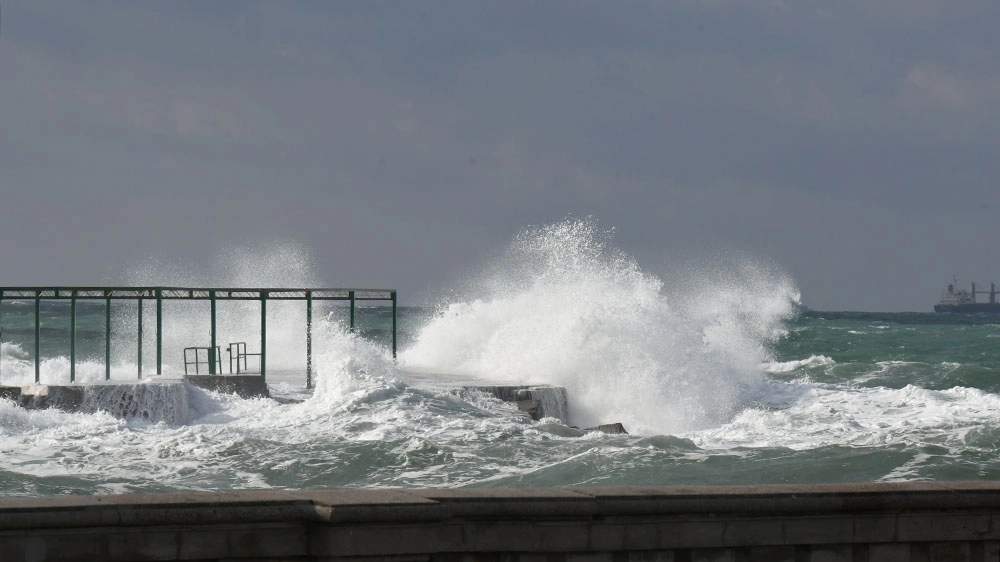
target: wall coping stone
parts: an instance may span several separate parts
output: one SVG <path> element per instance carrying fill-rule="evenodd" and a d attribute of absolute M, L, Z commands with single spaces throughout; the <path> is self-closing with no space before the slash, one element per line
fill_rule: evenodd
<path fill-rule="evenodd" d="M 984 559 L 978 554 L 1000 552 L 1000 482 L 909 482 L 877 484 L 516 489 L 376 489 L 282 490 L 11 498 L 0 499 L 0 548 L 4 562 L 19 560 L 326 560 L 330 561 L 389 560 L 474 560 L 481 553 L 489 560 L 521 560 L 501 553 L 549 553 L 557 560 L 611 560 L 611 553 L 657 553 L 694 560 L 710 555 L 764 560 L 794 552 L 796 561 L 815 549 L 818 561 L 833 551 L 861 561 L 885 547 L 926 557 L 933 552 L 968 554 L 959 560 Z"/>
<path fill-rule="evenodd" d="M 237 523 L 257 521 L 295 520 L 305 522 L 442 520 L 454 517 L 569 517 L 647 515 L 746 515 L 896 513 L 905 511 L 988 510 L 1000 509 L 1000 482 L 906 482 L 902 483 L 735 486 L 562 488 L 542 489 L 363 489 L 201 492 L 17 498 L 0 498 L 0 529 L 26 528 L 41 525 L 65 526 L 170 524 L 183 520 L 201 523 Z"/>

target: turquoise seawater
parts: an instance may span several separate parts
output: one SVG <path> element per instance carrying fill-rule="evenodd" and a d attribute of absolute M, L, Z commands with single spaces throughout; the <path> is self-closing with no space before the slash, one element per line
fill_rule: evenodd
<path fill-rule="evenodd" d="M 760 378 L 744 383 L 737 404 L 727 405 L 722 416 L 672 432 L 640 431 L 624 437 L 587 433 L 551 419 L 535 422 L 520 417 L 508 406 L 482 395 L 430 388 L 411 380 L 387 357 L 388 309 L 364 309 L 363 340 L 335 330 L 317 353 L 326 366 L 344 360 L 356 369 L 348 382 L 329 381 L 296 406 L 203 393 L 189 423 L 178 425 L 119 419 L 106 415 L 23 410 L 9 402 L 0 402 L 0 495 L 19 495 L 267 488 L 458 486 L 670 485 L 880 481 L 926 479 L 992 479 L 1000 477 L 1000 324 L 990 317 L 970 316 L 810 313 L 783 321 L 783 334 L 769 343 L 768 360 L 759 365 Z M 20 370 L 33 374 L 33 303 L 5 303 L 3 310 L 3 376 L 9 379 Z M 78 352 L 83 362 L 103 362 L 104 306 L 85 304 L 78 309 Z M 43 304 L 42 358 L 64 357 L 68 350 L 68 304 Z M 403 307 L 400 314 L 401 348 L 413 348 L 434 311 Z M 318 377 L 345 376 L 350 366 L 318 367 Z M 618 421 L 620 412 L 608 411 L 606 422 Z M 58 379 L 69 375 L 48 370 L 44 375 Z M 114 378 L 131 379 L 124 368 Z M 667 399 L 663 408 L 680 407 Z M 571 416 L 575 390 L 570 386 Z M 630 382 L 624 377 L 610 389 Z"/>

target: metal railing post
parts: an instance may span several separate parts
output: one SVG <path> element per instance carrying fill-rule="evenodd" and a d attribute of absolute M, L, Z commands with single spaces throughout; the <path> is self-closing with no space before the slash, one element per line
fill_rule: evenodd
<path fill-rule="evenodd" d="M 312 311 L 313 307 L 312 296 L 312 291 L 307 291 L 306 296 L 306 311 L 307 315 L 306 320 L 306 342 L 307 364 L 307 388 L 312 388 Z"/>
<path fill-rule="evenodd" d="M 356 306 L 355 291 L 351 290 L 353 291 L 349 291 L 350 311 L 350 319 L 349 323 L 350 331 L 354 333 L 355 327 L 355 314 Z"/>
<path fill-rule="evenodd" d="M 157 347 L 156 351 L 157 357 L 157 364 L 156 375 L 162 375 L 162 304 L 162 289 L 156 289 L 156 310 L 157 324 L 156 328 L 157 332 L 156 339 Z"/>
<path fill-rule="evenodd" d="M 36 292 L 35 305 L 35 332 L 34 336 L 35 366 L 35 383 L 40 383 L 40 292 Z"/>
<path fill-rule="evenodd" d="M 395 360 L 397 353 L 397 293 L 393 291 L 391 292 L 392 304 L 392 355 Z"/>
<path fill-rule="evenodd" d="M 137 352 L 137 366 L 138 378 L 142 379 L 142 363 L 143 341 L 143 300 L 141 295 L 137 300 L 138 306 L 137 310 L 138 312 L 138 328 L 137 337 L 138 341 Z"/>
<path fill-rule="evenodd" d="M 74 291 L 71 298 L 71 325 L 70 334 L 71 338 L 70 361 L 70 381 L 71 383 L 75 382 L 76 366 L 76 335 L 77 305 L 76 292 Z"/>
<path fill-rule="evenodd" d="M 260 295 L 261 309 L 261 320 L 260 327 L 261 342 L 260 365 L 261 376 L 263 380 L 266 380 L 266 305 L 268 294 L 266 291 L 261 291 Z"/>
<path fill-rule="evenodd" d="M 216 375 L 216 359 L 215 355 L 216 351 L 217 342 L 216 333 L 216 292 L 214 290 L 209 291 L 210 305 L 210 349 L 208 353 L 209 355 L 209 375 Z"/>
<path fill-rule="evenodd" d="M 106 380 L 110 380 L 111 368 L 111 301 L 110 297 L 106 297 L 105 323 L 105 376 Z"/>

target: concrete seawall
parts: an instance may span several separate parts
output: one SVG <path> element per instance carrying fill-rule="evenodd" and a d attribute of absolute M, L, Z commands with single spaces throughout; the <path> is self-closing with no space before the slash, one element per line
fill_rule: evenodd
<path fill-rule="evenodd" d="M 287 491 L 54 497 L 0 500 L 0 561 L 85 560 L 232 560 L 511 561 L 777 561 L 799 562 L 911 560 L 928 561 L 1000 560 L 1000 483 L 973 482 L 787 486 L 566 488 L 534 490 L 500 489 Z"/>

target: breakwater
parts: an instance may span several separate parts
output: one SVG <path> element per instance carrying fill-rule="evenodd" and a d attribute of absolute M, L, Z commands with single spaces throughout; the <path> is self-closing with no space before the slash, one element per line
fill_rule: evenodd
<path fill-rule="evenodd" d="M 436 560 L 585 561 L 652 560 L 689 561 L 714 560 L 792 561 L 997 560 L 1000 552 L 1000 485 L 986 482 L 911 483 L 792 486 L 556 488 L 548 489 L 417 489 L 274 491 L 55 497 L 0 500 L 0 550 L 5 561 L 144 560 Z"/>
<path fill-rule="evenodd" d="M 162 421 L 171 424 L 187 424 L 190 420 L 189 395 L 194 387 L 226 394 L 234 394 L 244 398 L 269 397 L 268 387 L 261 376 L 231 375 L 205 375 L 199 376 L 186 376 L 181 379 L 165 379 L 136 383 L 115 382 L 66 385 L 31 385 L 24 387 L 0 386 L 0 399 L 7 399 L 25 408 L 36 410 L 53 408 L 69 412 L 93 413 L 101 410 L 122 419 L 141 419 L 151 422 Z"/>
<path fill-rule="evenodd" d="M 260 375 L 186 375 L 179 379 L 162 378 L 139 383 L 115 382 L 63 385 L 0 386 L 0 399 L 7 399 L 27 409 L 58 409 L 63 411 L 92 413 L 100 410 L 124 419 L 141 418 L 152 422 L 163 421 L 173 424 L 189 423 L 189 393 L 193 387 L 223 394 L 234 394 L 243 398 L 271 398 L 269 387 Z M 537 421 L 547 416 L 568 423 L 568 402 L 566 390 L 561 387 L 537 386 L 480 385 L 457 387 L 452 392 L 472 391 L 486 394 L 515 405 L 517 409 Z M 612 424 L 591 429 L 614 433 L 625 433 L 624 429 L 618 430 L 609 429 Z M 300 402 L 300 400 L 274 397 L 280 403 Z"/>

